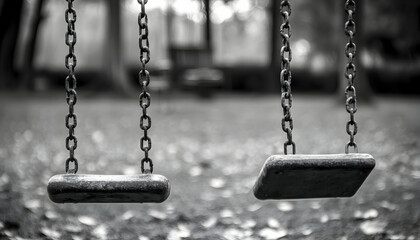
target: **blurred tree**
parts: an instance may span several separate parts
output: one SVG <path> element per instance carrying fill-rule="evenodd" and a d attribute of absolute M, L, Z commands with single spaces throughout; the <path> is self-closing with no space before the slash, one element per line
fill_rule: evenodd
<path fill-rule="evenodd" d="M 22 9 L 23 4 L 23 0 L 15 0 L 11 1 L 2 1 L 2 4 L 0 6 L 0 87 L 16 87 L 17 85 L 16 79 L 18 74 L 15 66 L 16 58 L 16 53 L 15 55 L 17 45 L 20 26 Z"/>
<path fill-rule="evenodd" d="M 20 81 L 19 85 L 20 89 L 32 89 L 34 86 L 34 57 L 36 49 L 36 44 L 38 33 L 39 27 L 41 22 L 44 18 L 42 11 L 44 3 L 44 0 L 38 0 L 33 10 L 32 18 L 30 22 L 29 22 L 31 26 L 29 27 L 29 31 L 27 40 L 24 44 L 23 62 L 21 74 Z"/>
<path fill-rule="evenodd" d="M 209 51 L 209 53 L 212 53 L 212 40 L 211 42 L 212 36 L 212 30 L 211 26 L 212 26 L 211 20 L 210 7 L 210 0 L 204 0 L 205 11 L 206 19 L 205 24 L 206 22 L 205 33 L 205 41 L 206 47 Z"/>
<path fill-rule="evenodd" d="M 107 26 L 107 44 L 105 52 L 106 56 L 105 65 L 106 63 L 105 69 L 108 73 L 109 78 L 111 87 L 121 94 L 130 95 L 134 95 L 133 87 L 130 83 L 126 70 L 124 67 L 122 46 L 121 36 L 122 38 L 121 23 L 121 4 L 123 4 L 123 1 L 115 0 L 106 1 L 108 14 L 109 16 Z"/>
<path fill-rule="evenodd" d="M 270 70 L 273 74 L 269 77 L 269 82 L 267 85 L 267 90 L 269 90 L 277 92 L 280 88 L 280 83 L 279 78 L 281 69 L 278 67 L 281 65 L 280 52 L 280 45 L 281 41 L 279 28 L 280 29 L 282 18 L 280 18 L 280 1 L 275 0 L 271 0 L 271 19 L 272 17 L 271 26 L 271 53 Z"/>

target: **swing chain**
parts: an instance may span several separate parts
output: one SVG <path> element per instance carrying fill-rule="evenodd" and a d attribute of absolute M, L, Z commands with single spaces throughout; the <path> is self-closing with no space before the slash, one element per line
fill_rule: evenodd
<path fill-rule="evenodd" d="M 152 145 L 151 139 L 148 135 L 148 131 L 151 126 L 151 117 L 147 115 L 147 109 L 151 103 L 151 96 L 148 91 L 148 87 L 150 82 L 150 74 L 146 69 L 146 65 L 150 60 L 150 55 L 148 33 L 148 17 L 145 10 L 145 5 L 149 0 L 138 0 L 138 2 L 141 6 L 141 10 L 138 15 L 139 35 L 140 60 L 141 64 L 141 69 L 139 73 L 139 83 L 142 88 L 142 91 L 139 96 L 139 103 L 142 110 L 142 115 L 140 118 L 140 129 L 143 130 L 143 135 L 140 139 L 140 149 L 144 152 L 145 156 L 141 161 L 141 169 L 142 173 L 153 173 L 153 163 L 149 156 L 149 150 L 151 149 Z M 145 162 L 149 164 L 149 169 L 145 169 L 144 166 Z"/>
<path fill-rule="evenodd" d="M 284 154 L 289 154 L 287 149 L 291 144 L 293 154 L 297 153 L 296 152 L 296 146 L 292 139 L 293 121 L 290 110 L 292 106 L 291 79 L 292 77 L 290 67 L 290 63 L 292 59 L 292 54 L 289 40 L 291 35 L 291 27 L 289 22 L 289 18 L 291 14 L 291 6 L 288 0 L 283 0 L 280 5 L 281 7 L 281 14 L 283 18 L 283 22 L 280 27 L 280 32 L 282 39 L 282 46 L 280 51 L 281 59 L 281 66 L 280 81 L 282 90 L 281 99 L 281 103 L 283 110 L 282 127 L 283 131 L 287 134 L 287 140 L 284 144 Z"/>
<path fill-rule="evenodd" d="M 356 45 L 354 42 L 354 36 L 356 32 L 356 27 L 355 23 L 353 19 L 353 15 L 356 9 L 356 5 L 354 0 L 346 0 L 345 6 L 345 10 L 347 14 L 347 20 L 345 24 L 345 32 L 348 38 L 348 41 L 345 47 L 345 53 L 348 60 L 345 70 L 345 76 L 348 81 L 348 84 L 345 90 L 346 106 L 346 110 L 350 115 L 350 119 L 346 125 L 346 132 L 350 137 L 350 141 L 346 144 L 345 149 L 345 153 L 349 153 L 349 148 L 353 147 L 355 152 L 358 153 L 358 149 L 357 145 L 354 140 L 354 137 L 357 133 L 357 124 L 354 118 L 354 114 L 356 113 L 357 109 L 356 90 L 354 86 L 354 82 L 356 75 L 356 67 L 353 61 L 356 54 Z"/>
<path fill-rule="evenodd" d="M 67 24 L 67 31 L 65 34 L 65 44 L 69 47 L 69 52 L 65 58 L 65 67 L 69 70 L 68 75 L 65 80 L 66 100 L 69 107 L 69 112 L 65 118 L 65 125 L 68 129 L 69 133 L 65 140 L 66 144 L 66 148 L 69 152 L 69 157 L 66 161 L 65 166 L 66 173 L 76 173 L 78 169 L 78 161 L 74 156 L 74 152 L 77 147 L 77 139 L 74 132 L 77 125 L 77 117 L 74 111 L 74 107 L 77 101 L 77 95 L 76 88 L 77 82 L 74 71 L 77 63 L 77 59 L 74 53 L 74 47 L 77 40 L 77 36 L 75 31 L 76 13 L 75 9 L 73 7 L 73 0 L 67 0 L 68 6 L 65 12 L 65 20 Z M 74 163 L 74 168 L 72 169 L 69 168 L 70 163 Z"/>

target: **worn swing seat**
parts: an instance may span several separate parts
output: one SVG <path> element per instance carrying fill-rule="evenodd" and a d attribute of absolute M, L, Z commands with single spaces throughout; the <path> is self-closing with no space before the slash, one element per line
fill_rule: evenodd
<path fill-rule="evenodd" d="M 94 175 L 72 174 L 64 174 L 54 176 L 50 179 L 47 187 L 49 196 L 52 201 L 56 203 L 127 203 L 131 202 L 140 203 L 159 203 L 164 201 L 168 198 L 170 191 L 170 187 L 168 179 L 162 175 L 154 174 L 128 175 Z"/>
<path fill-rule="evenodd" d="M 354 195 L 371 172 L 375 165 L 375 159 L 369 154 L 363 154 L 354 153 L 350 154 L 300 155 L 275 155 L 268 158 L 265 163 L 254 186 L 254 193 L 255 197 L 262 200 L 267 199 L 294 199 L 317 198 L 331 198 L 350 197 Z"/>

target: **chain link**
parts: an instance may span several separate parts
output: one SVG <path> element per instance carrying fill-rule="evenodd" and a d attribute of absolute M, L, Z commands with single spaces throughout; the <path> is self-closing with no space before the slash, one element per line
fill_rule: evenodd
<path fill-rule="evenodd" d="M 138 15 L 139 35 L 140 60 L 141 64 L 141 69 L 139 73 L 139 83 L 142 88 L 142 91 L 139 96 L 139 104 L 142 110 L 142 115 L 140 118 L 140 129 L 143 130 L 143 135 L 140 139 L 140 148 L 144 153 L 144 157 L 141 161 L 141 169 L 142 173 L 153 173 L 153 163 L 149 156 L 149 152 L 152 146 L 151 138 L 148 135 L 148 131 L 151 127 L 151 117 L 147 115 L 147 109 L 151 103 L 151 96 L 148 90 L 148 86 L 150 82 L 150 74 L 146 69 L 146 65 L 150 60 L 149 40 L 148 35 L 148 17 L 145 10 L 145 6 L 148 0 L 138 0 L 138 2 L 141 6 L 141 10 Z M 150 166 L 146 170 L 144 166 L 146 162 Z"/>
<path fill-rule="evenodd" d="M 348 82 L 348 84 L 345 90 L 346 106 L 346 110 L 350 115 L 350 119 L 346 125 L 346 132 L 350 137 L 350 141 L 346 144 L 345 148 L 345 152 L 349 154 L 349 148 L 352 147 L 357 154 L 358 148 L 354 140 L 354 137 L 357 133 L 358 128 L 354 116 L 357 110 L 356 90 L 354 86 L 354 82 L 356 75 L 356 67 L 353 61 L 355 57 L 356 53 L 356 45 L 354 42 L 354 38 L 356 31 L 356 27 L 355 23 L 353 19 L 353 15 L 356 9 L 356 5 L 354 0 L 346 0 L 345 5 L 345 11 L 347 14 L 347 20 L 345 24 L 345 32 L 348 38 L 348 41 L 345 47 L 345 54 L 348 60 L 345 70 L 345 76 Z"/>
<path fill-rule="evenodd" d="M 74 152 L 77 147 L 77 139 L 75 135 L 75 129 L 77 125 L 77 117 L 74 111 L 74 107 L 77 101 L 77 97 L 76 88 L 77 82 L 74 71 L 77 63 L 77 59 L 74 53 L 74 47 L 77 40 L 77 36 L 75 31 L 76 13 L 73 7 L 73 0 L 67 0 L 68 6 L 65 12 L 65 20 L 67 24 L 67 31 L 65 34 L 65 44 L 69 47 L 69 52 L 65 58 L 65 66 L 68 70 L 68 75 L 65 80 L 66 100 L 69 107 L 69 112 L 65 118 L 65 125 L 69 131 L 68 135 L 65 140 L 66 148 L 69 152 L 69 157 L 66 161 L 65 166 L 66 173 L 76 173 L 78 169 L 78 161 L 74 156 Z M 70 163 L 74 163 L 74 167 L 70 169 Z"/>
<path fill-rule="evenodd" d="M 281 59 L 281 68 L 280 79 L 282 91 L 281 98 L 281 103 L 283 110 L 282 127 L 283 131 L 287 134 L 287 140 L 284 144 L 284 154 L 288 155 L 288 146 L 292 146 L 292 151 L 294 155 L 296 152 L 296 146 L 292 139 L 293 121 L 290 110 L 292 105 L 291 80 L 292 76 L 290 68 L 290 63 L 292 59 L 292 54 L 289 40 L 291 36 L 291 27 L 289 22 L 289 18 L 291 14 L 291 6 L 288 0 L 283 0 L 280 5 L 281 9 L 281 14 L 283 18 L 283 22 L 280 27 L 280 32 L 282 39 L 282 46 L 280 51 Z"/>

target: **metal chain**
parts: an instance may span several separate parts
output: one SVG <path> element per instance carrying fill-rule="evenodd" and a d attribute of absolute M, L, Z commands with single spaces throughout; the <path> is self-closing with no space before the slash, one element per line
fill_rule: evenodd
<path fill-rule="evenodd" d="M 283 0 L 280 5 L 281 9 L 281 14 L 283 18 L 283 22 L 280 27 L 280 32 L 282 39 L 282 46 L 280 51 L 281 57 L 281 68 L 280 79 L 282 91 L 281 98 L 281 103 L 283 110 L 282 127 L 283 131 L 287 133 L 287 140 L 284 144 L 284 154 L 288 155 L 288 146 L 292 145 L 292 151 L 294 155 L 296 152 L 296 146 L 292 139 L 293 121 L 290 110 L 292 106 L 291 79 L 292 77 L 290 68 L 290 64 L 292 57 L 291 49 L 289 40 L 291 36 L 291 27 L 289 22 L 289 18 L 291 14 L 291 6 L 288 0 Z"/>
<path fill-rule="evenodd" d="M 345 90 L 346 106 L 346 110 L 350 115 L 350 119 L 346 125 L 346 131 L 350 137 L 350 141 L 346 144 L 345 149 L 345 153 L 349 153 L 349 148 L 353 147 L 355 152 L 358 153 L 358 149 L 357 145 L 354 140 L 354 137 L 357 133 L 357 124 L 354 118 L 354 114 L 356 113 L 357 109 L 356 90 L 354 86 L 354 82 L 356 75 L 356 67 L 353 61 L 355 57 L 356 53 L 356 45 L 354 42 L 354 37 L 356 32 L 356 28 L 355 23 L 353 19 L 353 15 L 356 9 L 356 5 L 354 0 L 347 0 L 345 3 L 345 11 L 347 14 L 347 20 L 345 24 L 345 32 L 348 37 L 348 41 L 345 47 L 345 53 L 348 60 L 345 70 L 345 76 L 348 81 L 348 84 Z"/>
<path fill-rule="evenodd" d="M 153 173 L 153 163 L 148 154 L 152 146 L 151 138 L 148 135 L 148 131 L 151 126 L 151 117 L 147 115 L 147 109 L 151 103 L 151 96 L 148 90 L 148 86 L 150 82 L 150 74 L 146 69 L 146 65 L 150 60 L 150 55 L 148 33 L 148 17 L 145 10 L 145 6 L 148 0 L 138 0 L 138 2 L 141 6 L 141 10 L 138 15 L 139 35 L 140 60 L 141 64 L 141 69 L 139 73 L 139 83 L 142 88 L 142 91 L 139 96 L 139 103 L 142 110 L 142 115 L 140 118 L 140 129 L 143 130 L 143 135 L 140 139 L 140 149 L 145 153 L 144 157 L 141 161 L 141 169 L 142 173 Z M 150 164 L 148 169 L 143 168 L 145 163 Z"/>
<path fill-rule="evenodd" d="M 65 166 L 66 173 L 76 173 L 78 169 L 78 161 L 74 156 L 74 152 L 77 147 L 77 139 L 75 135 L 75 129 L 77 125 L 77 118 L 74 112 L 74 107 L 77 101 L 77 97 L 76 88 L 77 82 L 74 71 L 77 63 L 77 59 L 74 53 L 74 47 L 77 40 L 77 36 L 75 31 L 76 13 L 73 7 L 73 0 L 67 0 L 68 6 L 65 12 L 65 20 L 67 24 L 67 31 L 65 34 L 65 42 L 69 49 L 69 53 L 65 56 L 65 66 L 68 70 L 68 75 L 65 80 L 66 100 L 69 107 L 69 112 L 65 118 L 65 125 L 68 129 L 69 133 L 66 139 L 66 148 L 69 152 L 69 157 L 66 161 Z M 71 162 L 75 165 L 71 170 L 69 166 Z"/>

